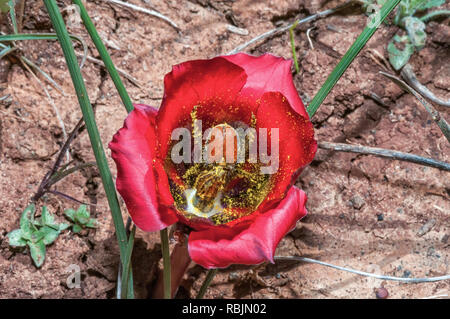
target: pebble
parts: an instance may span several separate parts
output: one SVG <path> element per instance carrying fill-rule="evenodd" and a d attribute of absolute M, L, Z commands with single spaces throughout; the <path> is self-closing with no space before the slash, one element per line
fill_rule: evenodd
<path fill-rule="evenodd" d="M 361 197 L 357 195 L 354 195 L 350 200 L 351 205 L 356 209 L 360 210 L 363 206 L 365 203 L 364 199 Z"/>
<path fill-rule="evenodd" d="M 422 236 L 430 231 L 434 226 L 436 224 L 436 220 L 433 218 L 432 218 L 419 229 L 417 233 L 417 236 L 421 237 Z"/>
<path fill-rule="evenodd" d="M 379 299 L 384 299 L 388 298 L 389 294 L 386 288 L 382 287 L 377 289 L 376 288 L 375 295 L 376 293 L 376 298 Z"/>

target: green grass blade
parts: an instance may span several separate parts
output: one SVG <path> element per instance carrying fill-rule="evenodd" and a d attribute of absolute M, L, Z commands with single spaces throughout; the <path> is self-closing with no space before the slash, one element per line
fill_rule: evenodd
<path fill-rule="evenodd" d="M 100 37 L 81 0 L 72 0 L 73 3 L 79 6 L 80 10 L 80 14 L 83 22 L 102 59 L 115 85 L 118 92 L 127 111 L 130 112 L 133 110 L 133 105 L 130 98 L 120 77 L 115 67 L 107 50 Z"/>
<path fill-rule="evenodd" d="M 123 299 L 125 299 L 129 297 L 129 292 L 130 290 L 128 286 L 129 286 L 130 282 L 129 283 L 130 275 L 131 263 L 131 259 L 133 248 L 136 229 L 136 226 L 134 225 L 130 234 L 128 241 L 126 252 L 124 259 L 122 275 L 122 279 L 121 288 L 122 286 L 121 297 Z"/>
<path fill-rule="evenodd" d="M 127 237 L 117 196 L 111 173 L 109 169 L 106 157 L 102 144 L 92 108 L 76 57 L 69 35 L 58 7 L 55 0 L 43 0 L 63 51 L 76 92 L 90 140 L 102 181 L 114 223 L 119 246 L 122 265 L 124 264 L 127 248 Z"/>
<path fill-rule="evenodd" d="M 389 0 L 383 6 L 378 14 L 373 15 L 376 20 L 373 23 L 372 27 L 367 26 L 358 37 L 335 68 L 325 82 L 313 99 L 308 107 L 307 111 L 311 119 L 316 112 L 331 90 L 364 46 L 375 32 L 378 27 L 398 4 L 402 0 Z"/>
<path fill-rule="evenodd" d="M 31 34 L 16 34 L 0 35 L 0 42 L 8 41 L 12 41 L 35 40 L 58 40 L 57 34 L 53 33 L 35 33 Z M 84 40 L 80 37 L 75 35 L 69 34 L 69 37 L 73 40 L 80 42 L 83 47 L 84 56 L 80 64 L 81 68 L 84 64 L 88 54 L 88 48 Z"/>
<path fill-rule="evenodd" d="M 15 9 L 15 4 L 14 0 L 10 0 L 8 4 L 9 4 L 10 8 L 10 14 L 11 22 L 13 26 L 13 31 L 16 35 L 18 32 L 18 28 L 16 16 Z"/>
<path fill-rule="evenodd" d="M 16 48 L 14 47 L 5 46 L 2 50 L 1 52 L 0 50 L 0 59 L 12 52 L 16 50 Z"/>

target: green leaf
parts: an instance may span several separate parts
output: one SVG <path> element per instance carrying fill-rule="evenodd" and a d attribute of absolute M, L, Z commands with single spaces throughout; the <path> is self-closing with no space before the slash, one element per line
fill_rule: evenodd
<path fill-rule="evenodd" d="M 27 242 L 22 237 L 22 230 L 20 229 L 16 229 L 7 234 L 7 236 L 9 240 L 9 245 L 15 247 L 22 247 L 26 246 Z"/>
<path fill-rule="evenodd" d="M 412 0 L 411 3 L 411 9 L 415 11 L 421 11 L 435 7 L 437 7 L 445 3 L 445 0 Z"/>
<path fill-rule="evenodd" d="M 72 232 L 75 233 L 79 233 L 82 229 L 82 227 L 80 225 L 76 224 L 75 223 L 72 227 Z"/>
<path fill-rule="evenodd" d="M 427 34 L 426 36 L 425 30 L 426 26 L 424 22 L 423 22 L 419 19 L 415 17 L 406 17 L 403 21 L 405 28 L 408 33 L 409 38 L 413 45 L 419 49 L 419 50 L 423 48 L 425 45 Z"/>
<path fill-rule="evenodd" d="M 43 226 L 42 221 L 40 220 L 34 220 L 33 218 L 32 223 L 32 225 L 40 227 Z"/>
<path fill-rule="evenodd" d="M 90 218 L 88 222 L 85 226 L 89 228 L 96 228 L 98 227 L 98 223 L 96 219 L 92 218 Z"/>
<path fill-rule="evenodd" d="M 64 214 L 72 221 L 75 222 L 75 215 L 76 211 L 72 209 L 69 209 L 65 210 Z"/>
<path fill-rule="evenodd" d="M 33 261 L 38 268 L 41 267 L 45 259 L 45 255 L 46 251 L 44 242 L 41 239 L 40 241 L 33 243 L 34 242 L 29 242 L 27 243 L 30 249 L 30 253 Z"/>
<path fill-rule="evenodd" d="M 34 204 L 30 204 L 30 205 L 26 207 L 21 216 L 20 223 L 20 228 L 22 232 L 22 237 L 25 239 L 31 239 L 31 234 L 33 230 L 33 226 L 31 220 L 33 215 L 35 211 L 35 207 Z"/>
<path fill-rule="evenodd" d="M 36 230 L 31 233 L 31 242 L 35 243 L 42 240 L 45 236 L 45 230 L 44 232 L 41 228 L 40 230 Z"/>
<path fill-rule="evenodd" d="M 41 226 L 47 226 L 57 231 L 60 231 L 68 228 L 70 226 L 69 225 L 62 223 L 64 224 L 59 224 L 56 222 L 55 221 L 54 215 L 49 212 L 47 208 L 47 207 L 44 206 L 42 209 L 41 222 Z"/>
<path fill-rule="evenodd" d="M 60 233 L 60 231 L 50 227 L 46 226 L 44 226 L 40 231 L 44 234 L 43 241 L 45 245 L 49 245 L 54 242 L 59 235 Z"/>
<path fill-rule="evenodd" d="M 414 47 L 407 36 L 400 37 L 396 35 L 390 43 L 389 43 L 387 48 L 389 56 L 389 60 L 391 64 L 395 70 L 400 70 L 409 60 L 411 56 L 414 52 Z M 398 49 L 395 44 L 395 42 L 401 43 L 405 46 L 403 50 Z"/>
<path fill-rule="evenodd" d="M 46 206 L 44 206 L 42 207 L 41 220 L 41 225 L 44 226 L 48 226 L 54 228 L 56 227 L 57 230 L 58 226 L 55 222 L 55 218 L 54 217 L 48 210 Z"/>
<path fill-rule="evenodd" d="M 86 225 L 89 221 L 90 218 L 90 214 L 88 210 L 87 209 L 86 205 L 81 205 L 75 214 L 75 220 L 81 224 L 82 225 Z"/>
<path fill-rule="evenodd" d="M 67 229 L 71 226 L 69 224 L 65 223 L 60 223 L 59 226 L 59 231 L 62 231 Z"/>

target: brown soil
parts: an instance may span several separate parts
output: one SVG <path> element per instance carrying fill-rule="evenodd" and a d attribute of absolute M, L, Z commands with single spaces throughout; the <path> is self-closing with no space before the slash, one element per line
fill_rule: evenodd
<path fill-rule="evenodd" d="M 296 183 L 307 192 L 309 214 L 279 245 L 277 254 L 306 256 L 339 265 L 394 276 L 426 277 L 450 274 L 449 174 L 432 168 L 368 156 L 319 150 L 315 159 Z M 48 250 L 45 264 L 38 270 L 32 264 L 28 252 L 11 250 L 5 234 L 19 226 L 19 216 L 53 162 L 54 156 L 64 141 L 61 128 L 43 91 L 30 74 L 15 61 L 3 59 L 0 69 L 2 95 L 11 94 L 13 100 L 0 106 L 0 298 L 114 298 L 118 259 L 118 250 L 112 221 L 99 176 L 94 168 L 73 174 L 57 184 L 57 189 L 83 201 L 97 203 L 94 214 L 101 224 L 97 230 L 81 235 L 64 232 Z M 182 29 L 181 35 L 162 20 L 99 1 L 87 1 L 87 7 L 117 66 L 124 69 L 142 83 L 142 89 L 125 80 L 128 91 L 135 102 L 159 106 L 163 92 L 163 77 L 173 65 L 186 60 L 211 57 L 225 53 L 253 37 L 283 22 L 335 6 L 339 1 L 302 1 L 296 0 L 264 1 L 184 1 L 182 6 L 176 0 L 154 1 L 130 0 L 135 4 L 157 10 L 173 19 Z M 450 146 L 419 102 L 378 73 L 381 67 L 374 50 L 386 57 L 387 42 L 397 30 L 395 26 L 383 25 L 343 76 L 314 118 L 317 140 L 354 143 L 404 151 L 450 162 Z M 392 298 L 418 298 L 449 294 L 450 282 L 408 284 L 367 278 L 313 264 L 278 262 L 253 267 L 235 266 L 219 272 L 207 293 L 206 298 L 375 298 L 374 289 L 384 286 Z M 312 98 L 333 68 L 363 28 L 366 17 L 356 8 L 317 22 L 310 35 L 315 49 L 310 48 L 305 32 L 309 25 L 297 29 L 295 37 L 301 72 L 295 76 L 296 86 L 306 102 Z M 30 41 L 18 43 L 22 52 L 48 72 L 65 91 L 66 97 L 44 82 L 60 112 L 68 132 L 72 129 L 81 115 L 60 47 L 55 41 Z M 450 58 L 449 53 L 450 29 L 448 20 L 429 23 L 427 46 L 410 60 L 421 81 L 442 98 L 449 99 Z M 83 72 L 105 148 L 115 132 L 122 126 L 126 113 L 110 79 L 102 68 L 87 61 Z M 138 232 L 133 261 L 137 297 L 147 299 L 161 261 L 159 235 Z M 51 24 L 41 1 L 27 0 L 24 21 L 24 32 L 51 32 Z M 288 34 L 282 34 L 246 50 L 256 55 L 268 52 L 289 58 L 291 54 Z M 200 266 L 191 266 L 177 296 L 192 297 L 197 293 L 206 273 Z M 79 163 L 94 160 L 87 134 L 83 132 L 71 146 L 71 156 Z M 63 210 L 78 205 L 49 194 L 43 201 L 62 220 Z M 82 275 L 81 289 L 68 289 L 66 281 L 70 264 L 80 265 Z M 68 31 L 82 36 L 89 46 L 90 55 L 96 58 L 98 54 L 82 26 L 72 23 Z M 226 30 L 230 23 L 249 30 L 249 35 L 243 36 Z M 418 230 L 431 219 L 437 221 L 431 230 L 419 237 Z M 372 92 L 380 97 L 384 105 L 371 99 Z M 7 21 L 2 21 L 2 31 L 10 33 Z M 448 116 L 448 109 L 438 107 L 444 116 Z M 58 1 L 62 9 L 71 1 Z M 113 175 L 116 168 L 109 157 Z M 65 12 L 66 21 L 74 17 Z"/>

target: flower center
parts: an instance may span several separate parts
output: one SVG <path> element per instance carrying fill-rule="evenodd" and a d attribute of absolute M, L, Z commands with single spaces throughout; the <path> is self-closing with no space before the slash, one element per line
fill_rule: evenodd
<path fill-rule="evenodd" d="M 260 173 L 260 163 L 254 161 L 250 162 L 246 156 L 244 160 L 238 160 L 238 153 L 248 154 L 248 142 L 249 136 L 243 136 L 235 129 L 243 123 L 223 123 L 213 127 L 210 131 L 205 130 L 204 136 L 207 143 L 203 148 L 202 162 L 196 163 L 185 163 L 175 164 L 170 159 L 166 159 L 166 170 L 174 172 L 174 174 L 168 174 L 171 192 L 178 212 L 189 219 L 203 219 L 217 225 L 226 223 L 253 213 L 266 197 L 271 188 L 270 175 Z M 178 177 L 178 182 L 174 175 Z"/>

